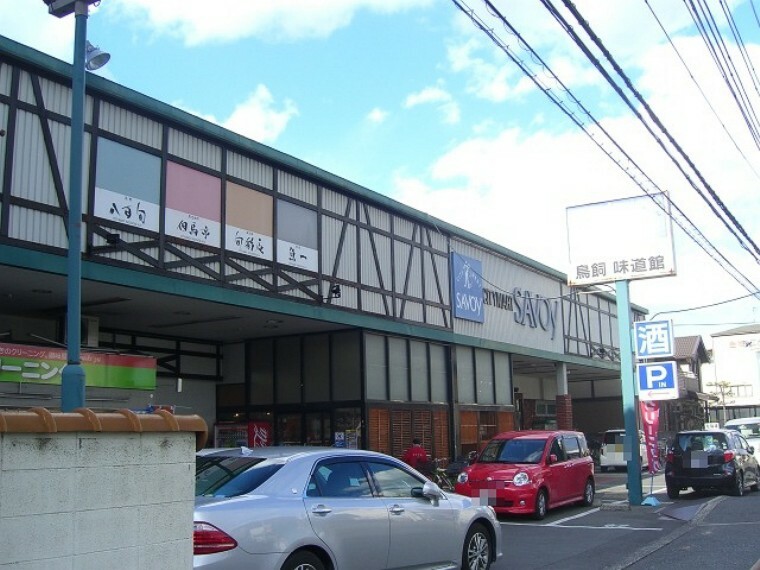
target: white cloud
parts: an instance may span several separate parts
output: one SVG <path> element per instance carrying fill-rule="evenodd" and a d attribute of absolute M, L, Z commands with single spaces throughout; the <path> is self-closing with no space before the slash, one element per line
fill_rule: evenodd
<path fill-rule="evenodd" d="M 467 78 L 467 89 L 471 94 L 497 102 L 519 95 L 529 102 L 521 116 L 510 119 L 521 126 L 498 130 L 493 123 L 482 122 L 471 129 L 475 136 L 450 149 L 420 176 L 396 175 L 396 199 L 552 267 L 567 272 L 567 247 L 565 211 L 568 206 L 639 195 L 643 193 L 587 136 L 558 114 L 556 108 L 503 56 L 493 51 L 478 31 L 454 40 L 447 51 L 450 70 Z M 613 51 L 677 141 L 752 236 L 760 236 L 757 194 L 758 177 L 742 158 L 714 118 L 667 42 L 658 48 L 651 30 L 657 29 L 650 14 L 626 3 L 622 13 L 606 3 L 594 3 L 600 12 L 588 12 L 588 3 L 580 2 L 581 12 L 596 16 L 592 24 Z M 758 265 L 742 250 L 632 113 L 613 100 L 601 101 L 581 90 L 583 101 L 614 137 L 661 189 L 668 190 L 675 201 L 731 262 L 755 283 L 760 283 Z M 656 313 L 740 296 L 748 292 L 676 226 L 677 277 L 631 282 L 632 300 Z M 723 120 L 744 149 L 756 150 L 736 109 L 699 38 L 675 40 L 692 71 L 718 106 Z M 571 89 L 602 85 L 597 73 L 566 48 L 556 27 L 548 34 L 545 17 L 532 27 L 543 31 L 536 43 L 522 26 L 531 45 L 540 45 Z M 677 328 L 678 335 L 697 334 L 729 328 L 725 326 L 707 327 L 698 323 L 751 320 L 750 300 L 709 311 L 678 314 L 678 323 L 695 323 L 694 328 Z M 658 14 L 673 33 L 685 24 L 675 11 L 655 3 Z M 619 229 L 625 232 L 647 231 L 636 224 L 636 212 L 631 212 L 631 226 Z M 747 45 L 753 58 L 760 58 L 760 46 Z M 622 155 L 608 142 L 603 146 L 620 159 Z M 514 3 L 509 12 L 520 12 L 526 3 Z M 660 31 L 659 42 L 666 42 Z"/>
<path fill-rule="evenodd" d="M 367 115 L 367 119 L 370 123 L 377 124 L 381 124 L 387 119 L 389 115 L 388 111 L 386 111 L 378 107 L 374 107 Z"/>
<path fill-rule="evenodd" d="M 289 100 L 285 100 L 278 111 L 272 95 L 266 86 L 260 84 L 247 100 L 236 107 L 228 118 L 221 120 L 212 115 L 202 113 L 187 107 L 181 102 L 175 102 L 171 104 L 186 111 L 244 136 L 263 143 L 273 143 L 284 130 L 291 118 L 298 115 L 296 104 Z"/>
<path fill-rule="evenodd" d="M 261 37 L 269 39 L 290 41 L 307 38 L 324 38 L 341 28 L 349 25 L 356 13 L 362 9 L 383 13 L 394 13 L 432 4 L 432 0 L 323 0 L 319 2 L 307 0 L 226 0 L 214 4 L 205 0 L 111 0 L 113 12 L 133 19 L 157 33 L 171 35 L 179 38 L 187 45 L 196 45 L 211 42 L 236 40 L 247 37 Z"/>
<path fill-rule="evenodd" d="M 438 86 L 427 87 L 416 93 L 409 94 L 402 105 L 407 109 L 426 104 L 434 105 L 442 115 L 445 123 L 450 124 L 455 124 L 459 122 L 460 118 L 460 110 L 459 106 L 453 99 L 450 93 Z"/>

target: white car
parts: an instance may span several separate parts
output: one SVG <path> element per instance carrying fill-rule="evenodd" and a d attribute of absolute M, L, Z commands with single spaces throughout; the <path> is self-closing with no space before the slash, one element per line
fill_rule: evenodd
<path fill-rule="evenodd" d="M 625 440 L 625 429 L 612 429 L 605 432 L 603 438 L 600 451 L 599 465 L 602 470 L 606 470 L 623 469 L 627 467 L 628 458 L 625 453 L 624 438 Z M 639 430 L 639 451 L 641 466 L 642 470 L 648 468 L 648 459 L 646 449 L 646 445 L 643 431 Z"/>
<path fill-rule="evenodd" d="M 502 554 L 502 532 L 493 509 L 474 499 L 442 491 L 437 485 L 396 458 L 370 451 L 311 447 L 266 447 L 206 451 L 196 457 L 196 498 L 194 516 L 194 568 L 213 570 L 256 568 L 271 570 L 381 570 L 390 568 L 487 570 Z"/>
<path fill-rule="evenodd" d="M 760 417 L 751 417 L 729 420 L 724 424 L 724 429 L 731 429 L 737 431 L 744 436 L 750 446 L 754 447 L 754 455 L 760 463 Z"/>

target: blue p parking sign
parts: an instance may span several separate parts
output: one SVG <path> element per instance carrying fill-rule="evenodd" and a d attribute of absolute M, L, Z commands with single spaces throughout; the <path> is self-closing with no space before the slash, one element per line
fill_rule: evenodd
<path fill-rule="evenodd" d="M 646 401 L 676 399 L 678 398 L 678 392 L 676 366 L 676 362 L 672 361 L 642 364 L 636 364 L 639 392 L 639 400 Z"/>

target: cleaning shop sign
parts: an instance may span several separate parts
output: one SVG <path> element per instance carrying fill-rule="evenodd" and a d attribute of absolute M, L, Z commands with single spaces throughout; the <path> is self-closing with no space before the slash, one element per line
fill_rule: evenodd
<path fill-rule="evenodd" d="M 491 291 L 483 289 L 482 266 L 481 261 L 453 252 L 452 257 L 452 277 L 454 297 L 454 317 L 484 323 L 484 305 L 489 305 L 513 312 L 514 322 L 520 325 L 540 329 L 550 334 L 550 339 L 555 339 L 559 306 L 557 299 L 549 299 L 520 287 L 514 287 L 511 293 Z"/>

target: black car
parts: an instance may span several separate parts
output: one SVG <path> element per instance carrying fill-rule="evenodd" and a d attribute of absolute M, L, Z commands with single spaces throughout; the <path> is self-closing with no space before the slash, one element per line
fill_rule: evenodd
<path fill-rule="evenodd" d="M 753 449 L 742 435 L 732 430 L 715 429 L 703 431 L 684 431 L 676 434 L 668 451 L 665 468 L 665 475 L 668 498 L 677 499 L 680 492 L 690 486 L 697 492 L 709 489 L 730 490 L 735 496 L 742 496 L 748 487 L 757 492 L 760 481 L 760 468 L 756 459 L 753 455 Z"/>

